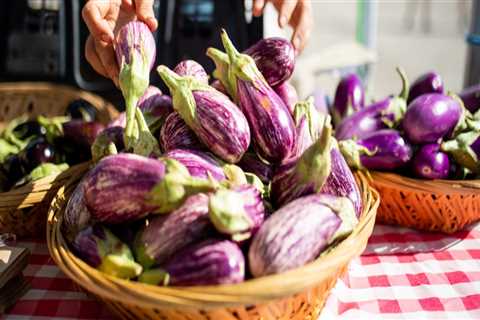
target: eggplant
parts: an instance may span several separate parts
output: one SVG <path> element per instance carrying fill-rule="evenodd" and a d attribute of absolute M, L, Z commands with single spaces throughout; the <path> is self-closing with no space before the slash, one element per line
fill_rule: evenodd
<path fill-rule="evenodd" d="M 350 140 L 339 141 L 339 148 L 351 168 L 358 169 L 381 170 L 394 170 L 403 167 L 411 160 L 413 151 L 409 143 L 402 137 L 398 131 L 391 129 L 385 129 L 371 133 L 358 141 Z"/>
<path fill-rule="evenodd" d="M 247 149 L 250 143 L 250 131 L 247 120 L 240 110 L 228 97 L 216 90 L 190 77 L 182 77 L 173 72 L 165 66 L 159 66 L 157 70 L 172 94 L 174 108 L 186 123 L 195 133 L 198 138 L 209 150 L 222 159 L 230 163 L 235 163 L 239 161 Z"/>
<path fill-rule="evenodd" d="M 218 80 L 216 80 L 211 83 L 211 85 L 212 87 L 217 90 L 226 95 L 228 95 L 228 93 L 226 89 L 222 83 Z"/>
<path fill-rule="evenodd" d="M 178 149 L 174 149 L 165 153 L 164 156 L 178 161 L 186 167 L 192 177 L 196 177 L 204 179 L 209 179 L 210 177 L 218 181 L 226 180 L 226 178 L 220 163 L 212 156 L 205 152 L 193 150 Z"/>
<path fill-rule="evenodd" d="M 361 81 L 359 77 L 355 74 L 351 73 L 343 77 L 339 83 L 336 89 L 333 105 L 332 112 L 333 120 L 335 125 L 338 125 L 342 119 L 358 111 L 364 107 L 365 92 Z"/>
<path fill-rule="evenodd" d="M 408 91 L 408 81 L 402 69 L 397 68 L 397 71 L 402 80 L 402 91 L 398 96 L 392 97 L 388 97 L 384 99 L 367 106 L 345 118 L 337 125 L 335 132 L 335 136 L 338 140 L 357 139 L 361 139 L 367 135 L 379 130 L 396 127 L 401 121 L 406 111 L 406 102 Z"/>
<path fill-rule="evenodd" d="M 101 123 L 97 122 L 85 122 L 81 120 L 72 120 L 62 124 L 63 129 L 64 137 L 68 140 L 79 146 L 86 148 L 90 148 L 94 142 L 97 136 L 103 131 L 105 127 Z"/>
<path fill-rule="evenodd" d="M 253 137 L 261 157 L 272 163 L 279 163 L 288 158 L 292 154 L 295 144 L 295 126 L 291 115 L 287 107 L 281 99 L 268 84 L 265 79 L 257 68 L 253 60 L 250 56 L 244 54 L 240 54 L 233 45 L 225 31 L 222 29 L 222 41 L 229 58 L 229 62 L 228 73 L 235 92 L 234 96 L 239 105 L 249 122 Z"/>
<path fill-rule="evenodd" d="M 209 239 L 184 249 L 179 252 L 169 261 L 165 265 L 162 269 L 154 269 L 144 272 L 139 278 L 140 282 L 158 285 L 184 286 L 215 285 L 241 283 L 245 278 L 245 259 L 238 245 L 230 241 L 226 240 Z"/>
<path fill-rule="evenodd" d="M 91 266 L 109 275 L 125 279 L 129 279 L 134 278 L 140 275 L 142 271 L 142 267 L 134 261 L 133 256 L 128 246 L 120 241 L 112 232 L 102 225 L 96 224 L 79 232 L 72 243 L 72 247 L 79 257 Z"/>
<path fill-rule="evenodd" d="M 230 189 L 219 189 L 209 197 L 209 212 L 210 220 L 218 231 L 223 234 L 230 235 L 234 241 L 238 242 L 246 240 L 256 233 L 262 224 L 265 218 L 265 209 L 263 203 L 261 194 L 255 186 L 246 184 Z"/>
<path fill-rule="evenodd" d="M 138 262 L 146 268 L 149 268 L 155 265 L 163 265 L 184 247 L 204 239 L 210 234 L 213 229 L 209 217 L 209 196 L 200 192 L 187 198 L 182 206 L 167 215 L 163 215 L 152 218 L 140 232 L 135 243 L 135 254 Z"/>
<path fill-rule="evenodd" d="M 444 94 L 444 86 L 443 81 L 441 77 L 438 73 L 434 72 L 429 72 L 422 75 L 413 82 L 410 88 L 408 96 L 407 104 L 408 104 L 418 97 L 424 94 L 431 93 L 435 93 Z"/>
<path fill-rule="evenodd" d="M 195 134 L 188 126 L 185 122 L 177 112 L 173 112 L 166 118 L 164 123 L 160 131 L 159 140 L 163 151 L 166 152 L 176 149 L 192 149 L 201 150 L 205 148 L 200 142 Z"/>
<path fill-rule="evenodd" d="M 65 237 L 68 243 L 72 244 L 76 237 L 79 232 L 85 229 L 89 226 L 94 224 L 94 221 L 85 203 L 84 196 L 84 180 L 82 180 L 76 187 L 72 193 L 66 205 L 63 217 L 61 228 L 63 236 Z"/>
<path fill-rule="evenodd" d="M 276 211 L 265 222 L 254 237 L 248 253 L 250 270 L 254 277 L 258 277 L 280 273 L 302 266 L 314 260 L 332 243 L 350 233 L 358 222 L 356 218 L 353 206 L 349 199 L 320 194 L 313 194 L 295 200 Z"/>
<path fill-rule="evenodd" d="M 6 157 L 2 165 L 9 182 L 8 185 L 13 185 L 24 176 L 27 172 L 26 165 L 20 156 L 16 154 L 13 154 Z"/>
<path fill-rule="evenodd" d="M 292 158 L 280 166 L 276 171 L 272 180 L 271 189 L 271 197 L 274 205 L 278 208 L 286 204 L 299 197 L 319 192 L 321 190 L 329 175 L 331 170 L 331 162 L 330 153 L 332 141 L 331 133 L 332 129 L 327 119 L 324 124 L 321 135 L 299 158 Z"/>
<path fill-rule="evenodd" d="M 208 85 L 208 81 L 209 79 L 207 74 L 204 68 L 197 62 L 193 60 L 182 60 L 173 70 L 174 72 L 181 76 L 191 76 L 195 78 L 200 82 L 206 85 Z"/>
<path fill-rule="evenodd" d="M 75 119 L 82 120 L 87 122 L 91 122 L 96 120 L 97 113 L 97 109 L 88 101 L 80 98 L 73 101 L 69 103 L 66 110 L 65 115 L 71 118 L 71 119 Z"/>
<path fill-rule="evenodd" d="M 55 158 L 56 151 L 53 145 L 47 142 L 44 137 L 40 137 L 30 141 L 26 147 L 18 154 L 26 170 L 29 172 L 38 166 L 44 163 L 50 162 L 54 162 Z"/>
<path fill-rule="evenodd" d="M 475 85 L 464 89 L 463 91 L 459 93 L 459 96 L 463 102 L 465 107 L 473 114 L 480 110 L 480 85 Z"/>
<path fill-rule="evenodd" d="M 260 159 L 255 152 L 246 152 L 238 164 L 238 166 L 246 172 L 255 174 L 263 183 L 267 184 L 271 181 L 273 174 L 273 170 L 272 165 Z"/>
<path fill-rule="evenodd" d="M 297 103 L 298 99 L 298 95 L 295 88 L 290 84 L 288 82 L 284 82 L 279 85 L 275 87 L 273 87 L 274 90 L 286 105 L 292 115 L 293 115 L 295 104 Z"/>
<path fill-rule="evenodd" d="M 425 94 L 415 99 L 409 104 L 402 122 L 402 127 L 406 136 L 412 143 L 419 144 L 436 143 L 439 139 L 450 136 L 455 132 L 460 131 L 465 127 L 465 112 L 460 100 L 446 95 L 435 93 L 430 94 Z"/>
<path fill-rule="evenodd" d="M 474 173 L 480 173 L 480 130 L 476 131 L 471 131 L 459 134 L 455 139 L 448 141 L 444 142 L 441 147 L 442 150 L 451 154 L 457 163 Z"/>
<path fill-rule="evenodd" d="M 18 125 L 14 128 L 12 132 L 16 137 L 17 139 L 21 140 L 25 140 L 32 137 L 37 137 L 44 136 L 48 133 L 47 132 L 46 128 L 37 121 L 35 120 L 28 120 L 30 121 L 23 122 Z"/>
<path fill-rule="evenodd" d="M 115 126 L 113 127 L 109 127 L 103 130 L 96 138 L 94 142 L 91 147 L 92 160 L 96 163 L 101 159 L 107 156 L 116 154 L 124 149 L 123 134 L 123 128 L 119 126 Z"/>
<path fill-rule="evenodd" d="M 126 125 L 124 134 L 125 146 L 126 150 L 132 150 L 137 154 L 148 156 L 152 154 L 156 155 L 160 153 L 158 142 L 153 136 L 140 109 L 136 107 L 139 100 L 143 95 L 149 86 L 149 75 L 154 63 L 156 52 L 155 41 L 151 32 L 147 26 L 142 22 L 138 21 L 131 21 L 120 29 L 117 36 L 115 50 L 118 65 L 120 66 L 119 85 L 125 100 L 126 110 Z"/>
<path fill-rule="evenodd" d="M 412 165 L 413 171 L 416 176 L 420 178 L 427 179 L 447 179 L 449 175 L 450 171 L 450 162 L 447 154 L 441 151 L 439 144 L 427 144 L 420 147 L 416 152 L 412 160 Z"/>
<path fill-rule="evenodd" d="M 168 115 L 173 112 L 172 99 L 167 95 L 163 95 L 161 91 L 157 87 L 149 86 L 137 103 L 137 107 L 141 110 L 145 120 L 149 128 L 152 132 L 156 132 L 160 129 Z"/>

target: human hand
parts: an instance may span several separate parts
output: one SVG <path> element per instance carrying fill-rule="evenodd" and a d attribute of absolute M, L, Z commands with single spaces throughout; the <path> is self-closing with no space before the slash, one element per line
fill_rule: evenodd
<path fill-rule="evenodd" d="M 117 30 L 129 22 L 135 20 L 143 21 L 153 32 L 157 27 L 157 22 L 154 16 L 153 9 L 153 4 L 154 0 L 89 0 L 85 5 L 82 11 L 82 16 L 90 32 L 85 45 L 85 55 L 87 60 L 98 73 L 112 80 L 118 88 L 118 82 L 119 68 L 116 59 L 114 49 L 114 35 Z"/>
<path fill-rule="evenodd" d="M 257 17 L 262 14 L 267 1 L 271 1 L 279 14 L 278 23 L 281 28 L 283 28 L 288 24 L 293 28 L 294 32 L 291 41 L 295 49 L 297 54 L 301 53 L 305 47 L 310 37 L 313 24 L 313 19 L 310 0 L 254 0 L 253 7 L 253 15 Z"/>

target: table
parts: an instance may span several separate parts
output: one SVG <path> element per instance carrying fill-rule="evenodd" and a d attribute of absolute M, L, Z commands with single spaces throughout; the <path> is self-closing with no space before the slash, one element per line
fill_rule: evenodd
<path fill-rule="evenodd" d="M 351 262 L 348 274 L 338 281 L 329 298 L 319 320 L 342 319 L 366 319 L 370 320 L 405 319 L 480 319 L 480 223 L 465 230 L 449 236 L 432 233 L 422 233 L 407 229 L 377 225 L 362 256 Z M 20 300 L 6 316 L 5 320 L 24 319 L 112 319 L 107 310 L 100 304 L 77 290 L 71 281 L 62 274 L 49 256 L 46 244 L 41 242 L 29 241 L 18 243 L 32 250 L 30 262 L 24 273 L 31 283 L 31 290 Z"/>

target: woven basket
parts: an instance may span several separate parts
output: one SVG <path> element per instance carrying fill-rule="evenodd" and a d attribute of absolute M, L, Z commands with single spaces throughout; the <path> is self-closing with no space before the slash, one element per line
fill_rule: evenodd
<path fill-rule="evenodd" d="M 480 180 L 436 180 L 432 181 L 408 178 L 396 174 L 372 172 L 370 182 L 373 187 L 380 193 L 381 201 L 377 217 L 377 221 L 384 223 L 431 231 L 440 231 L 446 233 L 452 233 L 462 229 L 467 225 L 480 219 Z"/>
<path fill-rule="evenodd" d="M 99 96 L 69 87 L 44 83 L 4 83 L 0 84 L 0 132 L 9 121 L 19 116 L 26 114 L 32 117 L 40 115 L 49 116 L 63 115 L 67 106 L 71 101 L 81 98 L 91 103 L 98 111 L 98 120 L 103 123 L 107 123 L 118 115 L 116 109 L 109 103 Z M 59 175 L 52 175 L 12 190 L 0 194 L 0 233 L 9 232 L 16 234 L 18 238 L 43 236 L 45 231 L 46 215 L 51 200 L 60 186 L 68 180 L 69 176 L 78 170 L 75 166 Z"/>
<path fill-rule="evenodd" d="M 62 271 L 86 291 L 92 294 L 102 301 L 117 315 L 123 319 L 158 319 L 185 320 L 190 319 L 213 320 L 247 320 L 292 319 L 301 320 L 317 318 L 331 289 L 335 284 L 337 279 L 346 271 L 349 261 L 363 251 L 374 226 L 375 216 L 379 201 L 377 192 L 369 187 L 367 179 L 363 175 L 358 175 L 358 182 L 363 194 L 364 208 L 359 224 L 351 235 L 330 252 L 307 265 L 285 273 L 250 280 L 233 285 L 185 287 L 161 287 L 123 280 L 104 274 L 91 267 L 75 256 L 69 249 L 60 231 L 63 212 L 67 200 L 81 176 L 74 177 L 64 186 L 60 188 L 50 207 L 47 228 L 47 241 L 51 255 Z"/>

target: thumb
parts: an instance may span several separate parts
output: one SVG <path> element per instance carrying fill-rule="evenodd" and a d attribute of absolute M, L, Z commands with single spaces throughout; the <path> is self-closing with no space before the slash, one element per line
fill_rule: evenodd
<path fill-rule="evenodd" d="M 143 22 L 146 23 L 149 28 L 153 31 L 156 29 L 158 24 L 153 11 L 153 4 L 154 0 L 136 0 L 134 1 L 135 5 L 135 9 L 137 17 Z"/>

